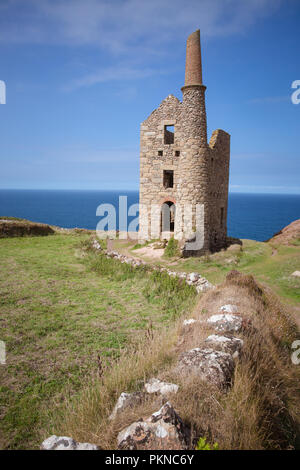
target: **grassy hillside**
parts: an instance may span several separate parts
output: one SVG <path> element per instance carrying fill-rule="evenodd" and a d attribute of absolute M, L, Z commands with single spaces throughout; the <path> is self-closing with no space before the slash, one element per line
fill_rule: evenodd
<path fill-rule="evenodd" d="M 179 287 L 177 282 L 166 277 L 158 278 L 140 269 L 135 271 L 129 267 L 86 250 L 86 245 L 89 235 L 82 233 L 58 234 L 47 237 L 7 238 L 0 240 L 0 322 L 1 328 L 0 339 L 6 342 L 7 352 L 7 365 L 0 365 L 0 448 L 37 448 L 40 441 L 40 430 L 44 428 L 52 409 L 63 404 L 70 390 L 73 396 L 80 390 L 89 378 L 98 374 L 99 370 L 119 356 L 121 349 L 133 348 L 137 338 L 151 334 L 151 330 L 166 325 L 183 312 L 189 310 L 195 301 L 195 290 L 188 286 Z"/>
<path fill-rule="evenodd" d="M 200 273 L 214 284 L 218 284 L 224 281 L 227 273 L 233 269 L 236 269 L 247 274 L 253 274 L 257 280 L 270 287 L 281 297 L 284 302 L 288 302 L 294 305 L 299 304 L 300 298 L 300 278 L 290 276 L 293 272 L 300 269 L 300 239 L 295 239 L 289 246 L 275 244 L 271 242 L 267 243 L 250 240 L 243 240 L 243 245 L 232 245 L 228 250 L 199 258 L 175 258 L 172 260 L 164 258 L 152 260 L 145 255 L 139 255 L 139 250 L 134 249 L 134 242 L 115 241 L 115 246 L 119 249 L 131 254 L 131 256 L 140 257 L 150 262 L 155 262 L 155 264 L 168 265 L 172 264 L 172 270 L 190 272 L 195 271 Z"/>

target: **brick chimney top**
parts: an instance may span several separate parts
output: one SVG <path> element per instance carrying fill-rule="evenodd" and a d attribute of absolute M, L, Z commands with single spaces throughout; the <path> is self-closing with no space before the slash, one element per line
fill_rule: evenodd
<path fill-rule="evenodd" d="M 189 36 L 187 40 L 186 53 L 185 81 L 185 86 L 196 85 L 202 85 L 202 70 L 201 59 L 200 36 L 200 30 L 198 29 Z"/>

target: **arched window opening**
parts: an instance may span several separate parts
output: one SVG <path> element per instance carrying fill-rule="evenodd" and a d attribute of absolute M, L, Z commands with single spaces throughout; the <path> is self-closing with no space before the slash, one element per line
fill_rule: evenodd
<path fill-rule="evenodd" d="M 163 203 L 161 211 L 161 232 L 174 232 L 175 224 L 175 217 L 176 209 L 175 205 L 172 201 L 168 201 L 164 203 Z"/>

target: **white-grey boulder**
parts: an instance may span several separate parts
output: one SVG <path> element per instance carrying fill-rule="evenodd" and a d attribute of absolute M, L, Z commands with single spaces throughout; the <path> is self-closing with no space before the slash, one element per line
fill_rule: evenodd
<path fill-rule="evenodd" d="M 220 332 L 237 332 L 241 329 L 242 325 L 242 317 L 240 316 L 229 314 L 217 314 L 210 316 L 206 321 L 207 324 L 212 327 L 217 331 Z"/>
<path fill-rule="evenodd" d="M 171 404 L 167 402 L 156 412 L 152 414 L 149 418 L 135 422 L 121 431 L 118 435 L 117 441 L 118 443 L 118 449 L 131 450 L 187 450 L 190 439 L 190 434 L 189 430 L 184 424 L 181 419 L 177 414 Z"/>
<path fill-rule="evenodd" d="M 215 334 L 208 336 L 205 341 L 208 347 L 226 352 L 232 354 L 234 358 L 238 356 L 243 346 L 243 341 L 242 339 L 227 335 L 216 335 Z"/>
<path fill-rule="evenodd" d="M 300 271 L 294 271 L 292 274 L 292 276 L 296 277 L 300 277 Z"/>
<path fill-rule="evenodd" d="M 180 355 L 180 357 L 176 367 L 176 371 L 184 375 L 190 376 L 192 374 L 196 375 L 206 382 L 211 383 L 221 388 L 229 385 L 232 379 L 235 365 L 231 354 L 221 351 L 217 351 L 209 348 L 205 349 L 195 348 Z"/>
<path fill-rule="evenodd" d="M 52 435 L 41 443 L 41 450 L 100 450 L 100 448 L 96 445 L 88 443 L 80 443 L 74 440 L 73 438 L 69 437 Z"/>
<path fill-rule="evenodd" d="M 155 393 L 159 393 L 163 395 L 166 395 L 170 393 L 177 393 L 179 387 L 175 384 L 171 383 L 167 383 L 155 378 L 151 378 L 145 385 L 145 388 L 146 392 L 150 394 Z"/>
<path fill-rule="evenodd" d="M 192 282 L 194 283 L 195 282 L 199 280 L 200 276 L 200 274 L 195 272 L 191 272 L 193 273 L 188 274 L 187 279 Z"/>
<path fill-rule="evenodd" d="M 215 287 L 214 285 L 204 278 L 202 278 L 197 282 L 196 287 L 197 293 L 200 293 L 205 292 L 211 289 L 214 289 Z"/>

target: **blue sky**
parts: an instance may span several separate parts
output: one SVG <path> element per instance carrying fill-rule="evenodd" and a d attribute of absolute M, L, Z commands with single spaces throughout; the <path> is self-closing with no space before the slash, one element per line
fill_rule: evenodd
<path fill-rule="evenodd" d="M 1 161 L 0 188 L 69 189 L 138 189 L 139 173 L 139 125 L 170 92 L 181 99 L 181 87 L 184 83 L 185 44 L 187 36 L 196 29 L 201 29 L 203 81 L 207 87 L 206 98 L 209 136 L 215 128 L 222 128 L 231 134 L 230 190 L 240 192 L 300 193 L 300 105 L 291 104 L 292 82 L 300 79 L 299 56 L 300 22 L 300 2 L 296 0 L 122 0 L 0 0 L 0 79 L 5 81 L 7 89 L 6 105 L 0 105 L 0 155 Z"/>

